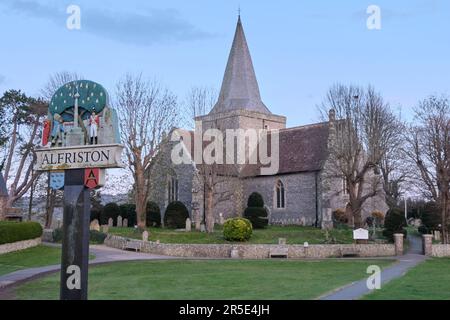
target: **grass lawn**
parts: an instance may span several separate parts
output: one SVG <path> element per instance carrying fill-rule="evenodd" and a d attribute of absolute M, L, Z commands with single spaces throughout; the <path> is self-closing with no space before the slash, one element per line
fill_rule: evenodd
<path fill-rule="evenodd" d="M 260 230 L 253 230 L 252 238 L 245 244 L 278 244 L 278 238 L 286 238 L 288 244 L 302 244 L 305 242 L 312 244 L 321 244 L 326 243 L 326 231 L 312 227 L 288 226 L 284 227 L 278 226 L 270 226 L 266 229 Z M 149 228 L 149 240 L 154 241 L 159 240 L 163 243 L 189 243 L 193 244 L 198 243 L 213 244 L 230 243 L 223 238 L 221 227 L 217 227 L 216 231 L 211 234 L 194 231 L 188 233 L 173 230 L 158 228 Z M 328 232 L 330 241 L 333 237 L 337 243 L 352 243 L 352 230 L 348 229 L 335 229 Z M 110 228 L 109 233 L 129 238 L 142 239 L 142 234 L 133 228 Z"/>
<path fill-rule="evenodd" d="M 61 249 L 56 247 L 52 247 L 41 245 L 38 246 L 0 255 L 0 275 L 4 275 L 12 272 L 24 269 L 52 265 L 61 264 Z M 90 254 L 88 259 L 94 259 L 95 255 Z"/>
<path fill-rule="evenodd" d="M 434 258 L 424 262 L 410 270 L 405 276 L 394 280 L 383 286 L 382 289 L 375 292 L 364 297 L 364 299 L 379 300 L 450 300 L 450 258 Z"/>
<path fill-rule="evenodd" d="M 18 270 L 35 267 L 39 267 L 43 266 L 52 265 L 60 263 L 61 259 L 61 249 L 57 248 L 40 245 L 32 248 L 4 254 L 0 255 L 0 275 L 4 275 Z"/>
<path fill-rule="evenodd" d="M 369 265 L 377 264 L 382 267 L 389 265 L 392 261 L 382 260 L 348 260 L 304 261 L 272 260 L 256 261 L 216 260 L 214 261 L 163 261 L 123 262 L 106 265 L 91 267 L 89 273 L 89 298 L 94 300 L 101 299 L 183 299 L 279 299 L 313 299 L 331 290 L 367 276 L 366 270 Z M 23 284 L 15 290 L 17 299 L 58 299 L 59 293 L 59 273 Z"/>

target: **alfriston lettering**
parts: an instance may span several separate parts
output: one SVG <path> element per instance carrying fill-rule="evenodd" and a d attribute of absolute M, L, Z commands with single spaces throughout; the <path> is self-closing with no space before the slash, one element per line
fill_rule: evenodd
<path fill-rule="evenodd" d="M 102 150 L 98 151 L 90 151 L 68 152 L 62 152 L 57 154 L 51 153 L 50 154 L 46 153 L 43 155 L 42 160 L 43 165 L 71 164 L 91 163 L 91 162 L 95 163 L 102 162 L 110 160 L 110 150 Z"/>

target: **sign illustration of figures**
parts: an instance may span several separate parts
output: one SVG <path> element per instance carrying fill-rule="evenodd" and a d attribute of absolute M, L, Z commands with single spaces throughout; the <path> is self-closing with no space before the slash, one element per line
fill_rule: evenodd
<path fill-rule="evenodd" d="M 116 111 L 108 106 L 108 95 L 106 91 L 100 84 L 85 80 L 80 80 L 67 83 L 55 92 L 49 104 L 48 117 L 44 123 L 42 141 L 42 146 L 36 150 L 36 160 L 35 171 L 50 171 L 50 187 L 57 190 L 64 189 L 63 233 L 61 266 L 60 299 L 65 300 L 83 300 L 87 299 L 89 243 L 89 228 L 91 204 L 90 195 L 90 189 L 98 188 L 104 185 L 106 168 L 123 168 L 121 160 L 123 146 L 120 142 Z"/>
<path fill-rule="evenodd" d="M 93 110 L 90 117 L 89 123 L 90 129 L 89 127 L 90 133 L 90 144 L 98 144 L 98 134 L 99 120 L 99 116 L 95 113 L 95 109 L 93 109 Z"/>
<path fill-rule="evenodd" d="M 51 136 L 51 146 L 53 147 L 58 146 L 62 146 L 63 144 L 63 136 L 64 132 L 63 119 L 59 114 L 55 114 L 53 117 L 53 122 Z"/>

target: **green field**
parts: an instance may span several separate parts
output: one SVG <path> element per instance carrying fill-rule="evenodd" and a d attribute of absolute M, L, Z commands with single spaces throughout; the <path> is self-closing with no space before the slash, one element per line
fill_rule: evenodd
<path fill-rule="evenodd" d="M 348 229 L 338 229 L 330 230 L 328 234 L 328 239 L 325 231 L 317 228 L 311 227 L 288 226 L 284 227 L 278 226 L 271 226 L 262 230 L 253 230 L 253 234 L 250 240 L 245 243 L 254 244 L 278 244 L 278 238 L 286 238 L 288 244 L 303 244 L 307 242 L 311 244 L 317 244 L 330 243 L 334 239 L 336 243 L 352 243 L 352 230 Z M 159 240 L 163 243 L 187 243 L 196 244 L 200 243 L 209 244 L 217 244 L 230 243 L 223 238 L 221 227 L 218 227 L 214 233 L 205 233 L 193 231 L 191 232 L 185 232 L 159 228 L 149 228 L 149 241 L 154 241 Z M 141 232 L 133 228 L 110 228 L 108 233 L 130 238 L 142 239 Z"/>
<path fill-rule="evenodd" d="M 313 299 L 331 290 L 367 276 L 366 270 L 369 265 L 375 264 L 385 267 L 393 261 L 381 260 L 356 260 L 298 261 L 278 260 L 250 261 L 218 260 L 216 261 L 164 261 L 124 262 L 98 266 L 90 268 L 89 277 L 89 299 L 98 299 L 228 299 Z M 58 299 L 59 289 L 59 274 L 53 274 L 44 278 L 23 284 L 15 290 L 15 294 L 17 299 Z"/>
<path fill-rule="evenodd" d="M 59 264 L 61 260 L 61 249 L 52 247 L 44 246 L 39 246 L 23 250 L 4 254 L 0 255 L 0 275 L 2 275 L 23 269 L 50 265 Z"/>
<path fill-rule="evenodd" d="M 383 286 L 382 289 L 364 297 L 364 299 L 379 300 L 450 300 L 450 258 L 435 258 L 426 261 L 415 267 L 408 272 L 402 277 L 394 280 Z"/>
<path fill-rule="evenodd" d="M 42 245 L 34 247 L 0 255 L 0 275 L 7 274 L 16 271 L 29 268 L 39 267 L 51 265 L 56 265 L 61 263 L 61 249 L 56 247 L 52 247 Z M 96 257 L 90 253 L 89 260 Z"/>

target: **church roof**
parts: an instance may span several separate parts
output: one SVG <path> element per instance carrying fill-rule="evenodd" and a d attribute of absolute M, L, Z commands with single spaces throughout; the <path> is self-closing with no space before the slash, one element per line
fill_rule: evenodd
<path fill-rule="evenodd" d="M 277 174 L 287 174 L 305 172 L 313 172 L 322 170 L 324 164 L 328 156 L 329 122 L 323 122 L 314 124 L 284 129 L 279 130 L 279 170 Z M 261 164 L 246 164 L 242 169 L 239 175 L 244 178 L 261 176 Z M 194 131 L 182 131 L 190 136 L 190 144 L 187 146 L 192 158 L 194 154 Z M 219 165 L 221 173 L 227 174 L 234 173 L 236 169 L 231 165 Z M 270 138 L 268 138 L 268 152 L 271 153 Z M 211 143 L 202 141 L 203 147 L 204 148 Z"/>
<path fill-rule="evenodd" d="M 227 112 L 234 110 L 240 110 L 244 109 L 262 113 L 271 114 L 269 110 L 264 104 L 261 99 L 259 88 L 254 69 L 250 53 L 240 17 L 239 17 L 233 42 L 225 72 L 218 101 L 212 110 L 211 114 Z"/>
<path fill-rule="evenodd" d="M 329 125 L 328 121 L 327 122 L 279 130 L 279 169 L 278 174 L 286 174 L 302 172 L 312 172 L 321 170 L 328 155 L 328 147 Z M 255 177 L 260 175 L 261 165 L 247 165 L 240 174 L 244 177 Z"/>

